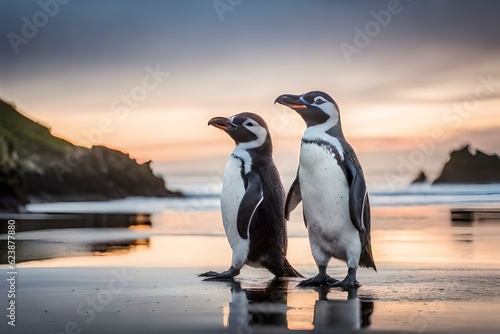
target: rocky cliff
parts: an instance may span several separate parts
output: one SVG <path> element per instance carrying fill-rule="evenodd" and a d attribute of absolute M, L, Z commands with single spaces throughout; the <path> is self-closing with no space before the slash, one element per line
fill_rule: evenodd
<path fill-rule="evenodd" d="M 20 167 L 17 160 L 17 154 L 14 150 L 12 143 L 9 142 L 0 134 L 0 212 L 4 211 L 9 212 L 19 212 L 23 205 L 29 202 L 24 186 L 23 178 L 20 172 Z"/>
<path fill-rule="evenodd" d="M 475 154 L 471 152 L 469 145 L 467 145 L 461 149 L 451 152 L 449 161 L 445 164 L 439 177 L 432 183 L 436 184 L 451 183 L 481 184 L 490 183 L 500 183 L 500 157 L 496 154 L 489 155 L 478 150 Z"/>
<path fill-rule="evenodd" d="M 0 100 L 0 136 L 3 140 L 5 147 L 11 146 L 11 156 L 17 151 L 16 166 L 19 182 L 24 184 L 27 196 L 32 201 L 108 200 L 121 198 L 129 196 L 154 196 L 161 197 L 180 196 L 180 193 L 168 190 L 163 179 L 153 174 L 149 162 L 140 164 L 125 153 L 102 146 L 95 146 L 91 148 L 80 147 L 60 138 L 53 136 L 48 128 L 31 120 L 17 111 L 14 106 Z M 2 153 L 8 163 L 4 169 L 12 171 L 13 161 L 7 153 Z M 0 180 L 0 187 L 6 186 L 5 181 Z M 5 193 L 2 187 L 1 196 Z"/>

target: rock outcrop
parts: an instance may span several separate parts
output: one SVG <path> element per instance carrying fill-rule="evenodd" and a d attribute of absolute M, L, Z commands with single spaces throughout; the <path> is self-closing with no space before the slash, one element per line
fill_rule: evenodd
<path fill-rule="evenodd" d="M 416 184 L 425 183 L 429 180 L 428 179 L 424 171 L 420 171 L 420 172 L 416 178 L 410 183 L 412 184 Z"/>
<path fill-rule="evenodd" d="M 53 136 L 47 127 L 35 122 L 18 112 L 14 106 L 0 100 L 0 137 L 4 139 L 6 148 L 10 144 L 12 153 L 17 152 L 16 166 L 18 183 L 24 184 L 27 197 L 32 201 L 106 200 L 122 198 L 130 196 L 144 196 L 167 197 L 181 196 L 180 193 L 168 190 L 163 179 L 154 175 L 149 162 L 141 164 L 125 153 L 102 146 L 95 146 L 90 149 L 75 145 L 63 139 Z M 12 166 L 14 160 L 6 158 L 7 166 Z"/>
<path fill-rule="evenodd" d="M 471 152 L 469 145 L 467 145 L 461 149 L 451 152 L 449 161 L 444 166 L 440 176 L 432 183 L 435 184 L 451 183 L 474 184 L 500 183 L 500 157 L 496 154 L 489 155 L 478 150 L 475 154 Z"/>
<path fill-rule="evenodd" d="M 34 171 L 25 174 L 28 194 L 35 200 L 39 201 L 54 200 L 58 201 L 79 200 L 99 200 L 116 199 L 133 196 L 172 197 L 181 194 L 167 190 L 163 179 L 154 175 L 149 162 L 140 164 L 125 153 L 102 146 L 94 146 L 90 149 L 80 148 L 68 152 L 66 156 L 53 161 L 48 167 L 43 169 L 42 172 Z"/>
<path fill-rule="evenodd" d="M 12 143 L 9 142 L 0 134 L 0 212 L 4 211 L 7 212 L 19 212 L 22 207 L 29 202 L 29 201 L 24 188 L 24 184 L 22 176 L 20 172 L 20 167 L 17 160 L 17 155 L 13 147 Z"/>

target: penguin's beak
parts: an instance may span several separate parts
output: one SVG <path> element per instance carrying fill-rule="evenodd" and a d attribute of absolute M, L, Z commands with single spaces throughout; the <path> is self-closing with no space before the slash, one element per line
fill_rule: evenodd
<path fill-rule="evenodd" d="M 227 118 L 223 117 L 215 117 L 211 119 L 210 119 L 208 123 L 208 124 L 225 131 L 228 131 L 234 128 L 235 127 Z"/>
<path fill-rule="evenodd" d="M 282 94 L 284 95 L 281 95 L 275 99 L 274 103 L 278 103 L 294 109 L 294 110 L 307 108 L 307 106 L 305 102 L 301 97 L 301 95 Z"/>

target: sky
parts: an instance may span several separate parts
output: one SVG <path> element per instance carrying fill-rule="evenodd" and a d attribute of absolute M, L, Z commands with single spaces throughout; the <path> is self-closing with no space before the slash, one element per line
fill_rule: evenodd
<path fill-rule="evenodd" d="M 244 111 L 257 112 L 268 122 L 273 139 L 278 169 L 293 174 L 296 169 L 300 139 L 305 127 L 299 116 L 286 107 L 272 103 L 282 93 L 298 94 L 313 90 L 324 90 L 339 103 L 345 136 L 357 151 L 370 181 L 388 184 L 415 176 L 421 168 L 435 177 L 451 150 L 469 142 L 488 153 L 500 152 L 500 3 L 492 1 L 390 1 L 206 0 L 161 1 L 41 0 L 39 1 L 0 1 L 0 98 L 15 104 L 21 112 L 51 128 L 52 133 L 84 146 L 102 144 L 128 152 L 140 161 L 153 160 L 157 171 L 168 173 L 220 171 L 234 143 L 222 132 L 206 124 L 213 116 L 228 116 Z"/>

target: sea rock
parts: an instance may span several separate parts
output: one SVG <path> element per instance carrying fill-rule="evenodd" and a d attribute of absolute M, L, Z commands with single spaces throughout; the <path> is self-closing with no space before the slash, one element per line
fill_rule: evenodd
<path fill-rule="evenodd" d="M 416 178 L 410 183 L 412 184 L 416 184 L 425 183 L 429 180 L 428 179 L 424 171 L 420 171 L 420 172 Z"/>
<path fill-rule="evenodd" d="M 432 184 L 454 183 L 477 184 L 500 183 L 500 157 L 496 154 L 489 155 L 478 150 L 474 154 L 468 144 L 466 146 L 451 153 L 449 161 L 445 164 L 440 175 Z"/>

